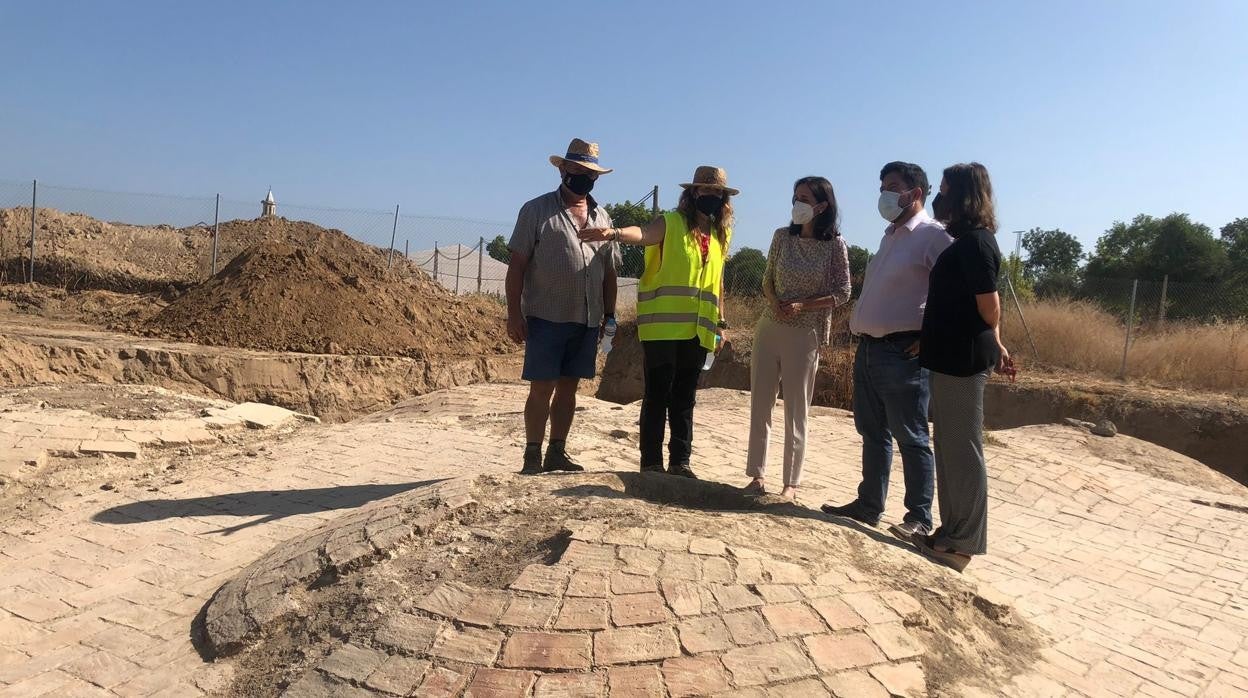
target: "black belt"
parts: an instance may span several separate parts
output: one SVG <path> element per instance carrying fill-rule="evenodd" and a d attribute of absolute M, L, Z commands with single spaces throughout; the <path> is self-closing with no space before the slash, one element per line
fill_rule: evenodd
<path fill-rule="evenodd" d="M 887 342 L 916 341 L 920 339 L 921 335 L 921 331 L 902 331 L 888 334 L 882 337 L 876 337 L 865 334 L 858 335 L 859 341 L 874 342 Z"/>

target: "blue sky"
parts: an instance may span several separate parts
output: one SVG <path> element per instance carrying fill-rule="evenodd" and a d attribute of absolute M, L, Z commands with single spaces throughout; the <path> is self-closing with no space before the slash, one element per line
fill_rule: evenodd
<path fill-rule="evenodd" d="M 1188 2 L 888 3 L 631 2 L 603 3 L 58 2 L 1 3 L 0 177 L 103 189 L 223 197 L 257 202 L 270 184 L 281 202 L 379 210 L 510 221 L 523 201 L 556 186 L 556 174 L 545 159 L 576 136 L 601 142 L 604 163 L 617 168 L 594 191 L 601 201 L 635 200 L 656 183 L 667 206 L 698 164 L 721 164 L 739 189 L 737 245 L 762 246 L 787 218 L 792 180 L 809 173 L 827 176 L 837 189 L 847 240 L 875 249 L 884 223 L 875 211 L 879 166 L 896 158 L 922 163 L 937 183 L 941 167 L 974 158 L 988 165 L 997 189 L 1002 230 L 1061 227 L 1089 244 L 1114 221 L 1181 210 L 1216 229 L 1248 211 L 1243 183 L 1248 151 L 1248 3 L 1235 0 Z"/>

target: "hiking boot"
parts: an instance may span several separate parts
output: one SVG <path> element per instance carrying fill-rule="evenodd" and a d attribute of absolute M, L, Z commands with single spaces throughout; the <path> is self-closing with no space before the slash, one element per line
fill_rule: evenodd
<path fill-rule="evenodd" d="M 572 461 L 564 449 L 559 447 L 551 446 L 547 451 L 543 467 L 543 471 L 548 472 L 560 471 L 569 472 L 583 472 L 586 468 Z"/>
<path fill-rule="evenodd" d="M 664 473 L 665 471 L 664 466 L 660 463 L 658 464 L 642 465 L 639 470 L 644 473 Z"/>
<path fill-rule="evenodd" d="M 692 479 L 698 479 L 688 463 L 675 463 L 670 465 L 668 472 L 669 474 Z"/>
<path fill-rule="evenodd" d="M 908 542 L 912 542 L 918 537 L 925 537 L 931 533 L 931 529 L 926 525 L 920 522 L 910 521 L 901 522 L 903 523 L 890 525 L 888 531 L 901 540 Z"/>
<path fill-rule="evenodd" d="M 839 506 L 826 503 L 822 505 L 821 509 L 825 514 L 835 517 L 853 520 L 873 528 L 877 527 L 880 520 L 879 516 L 872 517 L 863 512 L 859 503 L 855 501 L 853 502 Z"/>
<path fill-rule="evenodd" d="M 523 467 L 519 474 L 526 475 L 536 475 L 542 472 L 541 454 L 540 449 L 531 449 L 526 449 L 524 454 Z"/>

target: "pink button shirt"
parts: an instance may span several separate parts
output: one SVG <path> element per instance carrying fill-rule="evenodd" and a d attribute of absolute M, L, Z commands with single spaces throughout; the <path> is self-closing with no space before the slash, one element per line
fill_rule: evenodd
<path fill-rule="evenodd" d="M 892 333 L 920 330 L 927 298 L 930 271 L 939 256 L 953 241 L 942 225 L 927 215 L 926 211 L 921 211 L 904 224 L 887 226 L 878 251 L 867 266 L 861 294 L 851 314 L 850 325 L 851 332 L 879 338 Z"/>

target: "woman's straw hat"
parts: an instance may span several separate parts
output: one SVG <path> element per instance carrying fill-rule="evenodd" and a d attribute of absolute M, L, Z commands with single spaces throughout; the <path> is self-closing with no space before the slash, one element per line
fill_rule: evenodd
<path fill-rule="evenodd" d="M 740 193 L 738 189 L 728 187 L 726 171 L 718 167 L 705 165 L 697 167 L 692 183 L 679 184 L 682 188 L 703 187 L 711 187 L 720 189 L 729 195 L 736 195 Z"/>

